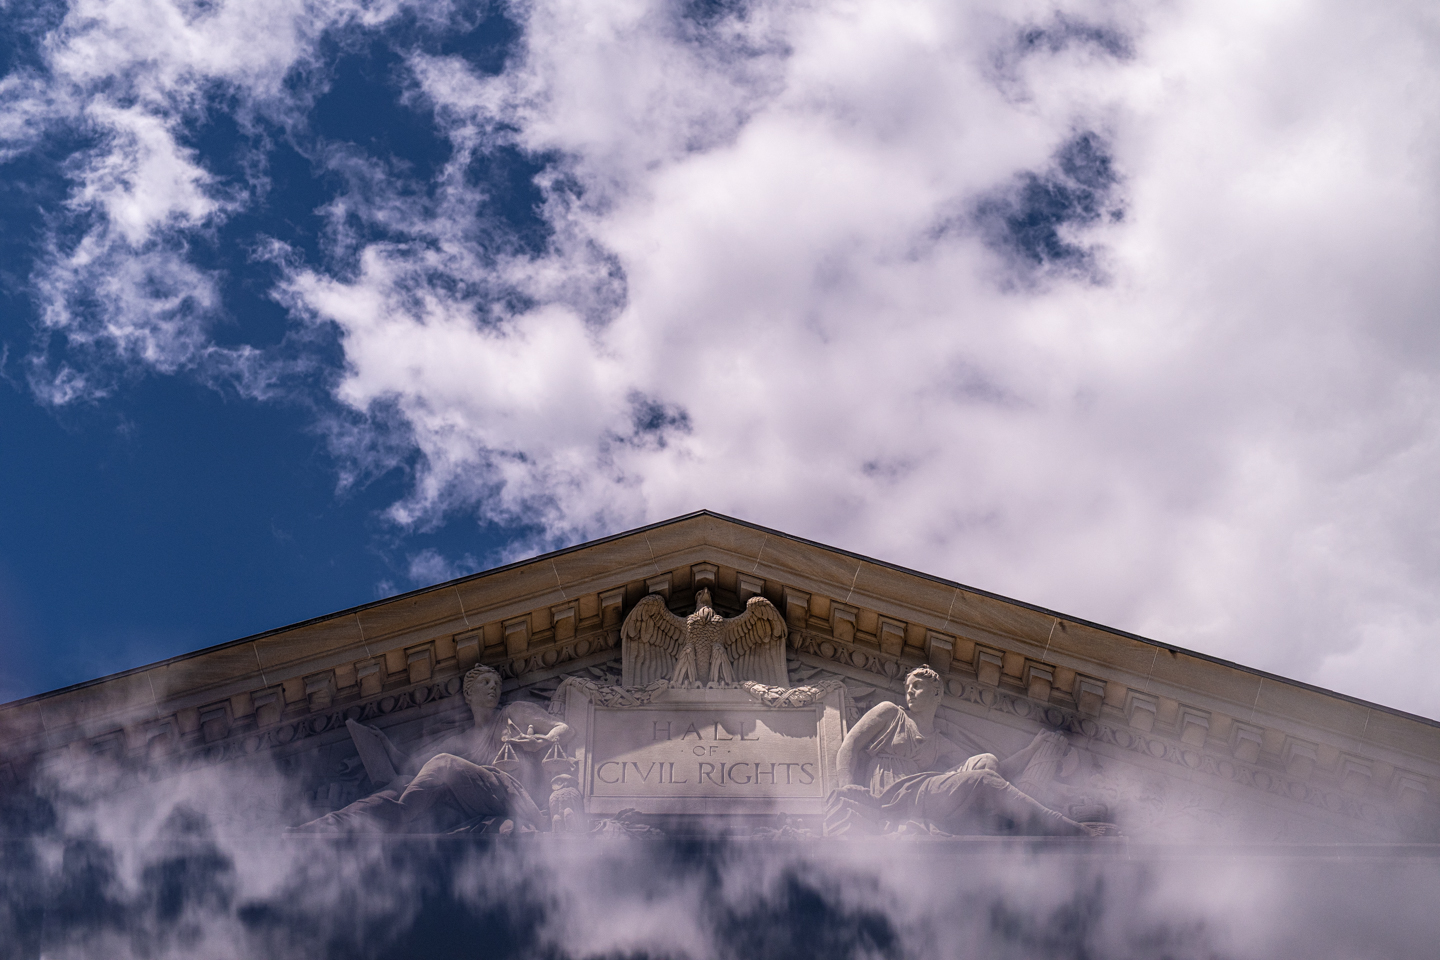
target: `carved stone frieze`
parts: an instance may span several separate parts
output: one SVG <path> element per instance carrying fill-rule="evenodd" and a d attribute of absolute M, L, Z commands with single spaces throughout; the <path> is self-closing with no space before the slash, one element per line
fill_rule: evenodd
<path fill-rule="evenodd" d="M 1052 703 L 1038 703 L 1018 693 L 953 676 L 945 684 L 947 698 L 1045 728 L 1065 732 L 1081 745 L 1111 747 L 1148 765 L 1158 763 L 1177 768 L 1185 775 L 1196 773 L 1252 791 L 1304 805 L 1324 815 L 1343 818 L 1420 839 L 1440 839 L 1440 832 L 1424 826 L 1420 819 L 1393 806 L 1306 782 L 1279 770 L 1214 755 L 1179 740 L 1116 725 Z M 842 644 L 818 642 L 810 635 L 795 644 L 802 653 L 819 654 L 844 667 L 857 668 L 887 679 L 899 670 L 887 670 L 885 655 L 862 650 L 856 658 Z M 1148 805 L 1142 794 L 1134 795 L 1142 809 Z"/>
<path fill-rule="evenodd" d="M 560 643 L 548 648 L 518 656 L 493 664 L 505 680 L 513 680 L 559 667 L 566 663 L 614 649 L 619 642 L 619 630 L 606 630 L 580 637 L 570 642 Z"/>
<path fill-rule="evenodd" d="M 585 677 L 571 676 L 563 679 L 552 699 L 550 707 L 551 714 L 564 715 L 569 692 L 574 690 L 596 705 L 610 707 L 638 706 L 652 702 L 656 695 L 669 689 L 669 681 L 658 680 L 642 688 L 626 687 L 615 684 L 601 684 Z"/>
<path fill-rule="evenodd" d="M 581 707 L 615 737 L 635 737 L 645 716 L 659 723 L 710 715 L 706 749 L 741 751 L 724 760 L 743 779 L 759 763 L 794 764 L 778 729 L 774 748 L 749 746 L 758 717 L 810 711 L 847 730 L 885 702 L 899 703 L 906 674 L 928 661 L 944 689 L 932 728 L 973 756 L 992 752 L 1002 763 L 1042 730 L 1064 734 L 1073 754 L 1028 785 L 1038 800 L 1078 821 L 1114 810 L 1137 829 L 1234 831 L 1243 823 L 1257 836 L 1440 839 L 1440 732 L 1430 722 L 1216 661 L 707 514 L 374 604 L 0 708 L 0 789 L 45 778 L 48 769 L 84 770 L 92 787 L 103 790 L 221 763 L 261 760 L 283 768 L 321 811 L 343 805 L 374 786 L 354 754 L 346 722 L 373 725 L 406 749 L 465 724 L 461 676 L 480 663 L 497 670 L 507 696 L 565 716 Z M 593 740 L 577 748 L 573 783 L 537 787 L 536 804 L 580 824 L 585 801 L 609 790 L 603 804 L 628 833 L 647 813 L 620 814 L 620 793 L 595 779 L 595 764 L 623 760 Z M 653 740 L 622 762 L 678 764 Z M 719 753 L 703 772 L 720 788 Z M 719 793 L 704 799 L 712 813 L 728 804 Z"/>
<path fill-rule="evenodd" d="M 771 686 L 752 681 L 744 681 L 739 685 L 757 701 L 771 707 L 806 707 L 819 703 L 845 689 L 843 683 L 837 679 L 831 679 L 812 686 L 782 687 Z"/>

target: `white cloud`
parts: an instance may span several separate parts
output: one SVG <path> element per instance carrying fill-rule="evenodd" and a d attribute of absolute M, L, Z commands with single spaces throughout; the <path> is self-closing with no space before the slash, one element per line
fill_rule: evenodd
<path fill-rule="evenodd" d="M 210 327 L 223 311 L 214 277 L 194 266 L 188 250 L 194 231 L 212 228 L 242 204 L 250 183 L 224 183 L 202 167 L 194 150 L 184 144 L 184 127 L 206 111 L 205 94 L 219 86 L 230 89 L 251 110 L 282 97 L 285 72 L 313 53 L 314 40 L 326 29 L 345 22 L 375 23 L 392 14 L 394 5 L 341 2 L 316 4 L 289 0 L 219 3 L 202 7 L 173 0 L 77 0 L 44 43 L 44 70 L 19 70 L 0 81 L 0 156 L 12 157 L 36 145 L 48 132 L 63 129 L 86 144 L 67 163 L 72 189 L 63 214 L 51 211 L 49 255 L 38 262 L 32 279 L 46 334 L 60 334 L 79 358 L 57 358 L 44 348 L 31 358 L 30 379 L 37 396 L 52 404 L 97 399 L 107 394 L 123 368 L 217 372 L 244 392 L 263 396 L 269 375 L 253 349 L 217 347 L 210 340 Z"/>
<path fill-rule="evenodd" d="M 351 365 L 342 396 L 355 405 L 396 396 L 429 463 L 416 495 L 395 514 L 411 522 L 472 495 L 490 512 L 529 511 L 564 540 L 705 505 L 1274 670 L 1433 714 L 1438 706 L 1419 677 L 1395 669 L 1402 658 L 1423 660 L 1440 612 L 1427 587 L 1439 571 L 1424 480 L 1437 472 L 1433 322 L 1436 179 L 1432 52 L 1412 28 L 1422 8 L 1111 6 L 957 7 L 951 4 L 755 6 L 696 40 L 661 5 L 529 5 L 524 55 L 503 78 L 471 78 L 457 59 L 420 62 L 419 81 L 468 146 L 509 127 L 526 150 L 558 152 L 585 192 L 577 203 L 552 192 L 553 255 L 496 266 L 502 281 L 536 293 L 542 305 L 483 327 L 472 304 L 439 322 L 393 307 L 342 324 Z M 1011 188 L 1021 171 L 1045 172 L 1060 146 L 1084 129 L 1106 137 L 1119 173 L 1123 221 L 1093 223 L 1060 239 L 1094 245 L 1108 285 L 1045 271 L 1025 277 L 963 225 L 977 198 Z M 584 282 L 554 293 L 587 242 L 615 255 L 625 274 L 625 305 L 606 326 L 582 328 Z M 663 447 L 599 445 L 622 427 L 631 389 L 685 410 L 692 432 Z M 1023 56 L 1022 25 L 1051 31 Z M 355 288 L 391 289 L 368 264 Z"/>
<path fill-rule="evenodd" d="M 1440 615 L 1432 587 L 1440 571 L 1429 491 L 1440 464 L 1434 319 L 1437 183 L 1435 16 L 1428 5 L 1041 3 L 752 3 L 697 24 L 658 2 L 515 3 L 526 33 L 503 75 L 479 77 L 459 57 L 411 56 L 411 102 L 430 102 L 456 149 L 428 200 L 407 195 L 388 172 L 349 167 L 355 187 L 329 210 L 344 266 L 290 263 L 281 296 L 299 318 L 339 329 L 347 363 L 335 398 L 421 453 L 414 490 L 391 511 L 401 528 L 423 527 L 468 510 L 542 529 L 519 552 L 705 506 L 1432 716 L 1440 707 L 1423 670 Z M 105 335 L 145 358 L 207 356 L 202 323 L 215 295 L 174 238 L 225 216 L 226 200 L 175 138 L 173 123 L 212 78 L 269 97 L 326 23 L 384 18 L 390 7 L 222 5 L 200 16 L 166 4 L 90 2 L 54 40 L 52 99 L 83 103 L 116 145 L 80 165 L 76 198 L 101 219 L 87 239 L 173 280 L 155 304 L 113 293 Z M 550 247 L 535 257 L 496 234 L 494 198 L 465 179 L 466 163 L 504 145 L 554 159 L 541 179 Z M 1104 141 L 1120 182 L 1084 195 L 1058 153 L 1088 130 Z M 1066 202 L 1073 222 L 1051 234 L 1020 215 Z M 92 86 L 123 74 L 136 98 L 106 106 Z M 357 472 L 378 444 L 336 437 Z M 347 230 L 347 216 L 386 226 L 383 244 Z M 55 258 L 61 279 L 84 246 Z M 0 130 L 30 128 L 22 110 Z"/>
<path fill-rule="evenodd" d="M 1023 957 L 1422 956 L 1438 930 L 1431 894 L 1440 869 L 1426 857 L 1360 858 L 1342 843 L 1332 855 L 1260 843 L 1246 850 L 1187 847 L 1184 839 L 1138 845 L 1120 852 L 1028 844 L 834 841 L 697 838 L 630 840 L 612 837 L 448 838 L 394 836 L 343 840 L 281 835 L 282 828 L 329 805 L 304 775 L 282 774 L 264 753 L 140 781 L 100 762 L 51 762 L 33 797 L 11 789 L 10 855 L 0 861 L 0 936 L 32 955 L 219 958 L 412 955 L 457 956 L 464 947 L 498 957 L 545 955 L 559 958 L 784 956 L 885 957 L 968 955 Z"/>

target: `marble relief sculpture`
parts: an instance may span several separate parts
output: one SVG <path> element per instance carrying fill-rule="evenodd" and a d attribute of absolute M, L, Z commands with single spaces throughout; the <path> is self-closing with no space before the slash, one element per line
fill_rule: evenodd
<path fill-rule="evenodd" d="M 379 790 L 336 811 L 291 829 L 302 832 L 345 832 L 361 830 L 437 831 L 492 818 L 512 829 L 544 829 L 549 818 L 532 798 L 555 796 L 550 808 L 559 809 L 572 830 L 577 823 L 572 763 L 564 751 L 571 729 L 536 703 L 520 702 L 499 706 L 501 679 L 496 670 L 481 664 L 464 675 L 462 694 L 472 713 L 472 726 L 432 742 L 406 756 L 380 730 L 350 721 L 346 722 L 371 781 L 384 785 Z"/>
<path fill-rule="evenodd" d="M 465 675 L 461 691 L 472 718 L 468 727 L 403 753 L 381 730 L 347 720 L 347 728 L 368 776 L 379 790 L 292 830 L 315 833 L 394 832 L 472 832 L 631 835 L 644 825 L 632 805 L 703 817 L 716 804 L 751 804 L 754 811 L 808 809 L 827 835 L 902 833 L 941 837 L 997 834 L 1101 836 L 1108 825 L 1079 823 L 1033 798 L 1055 777 L 1070 747 L 1062 734 L 1042 731 L 1027 747 L 1005 760 L 963 748 L 935 727 L 943 681 L 928 665 L 913 669 L 905 679 L 906 705 L 880 701 L 845 731 L 845 685 L 839 677 L 791 688 L 785 657 L 786 626 L 770 602 L 755 596 L 738 618 L 717 615 L 708 590 L 700 589 L 690 617 L 676 617 L 655 594 L 641 600 L 621 626 L 623 670 L 630 682 L 602 683 L 571 675 L 558 684 L 548 710 L 533 701 L 500 705 L 501 676 L 490 666 L 476 666 Z M 565 751 L 576 730 L 585 732 L 576 742 L 583 765 Z M 774 806 L 753 803 L 773 793 Z M 602 813 L 586 816 L 592 799 Z"/>
<path fill-rule="evenodd" d="M 1001 762 L 990 752 L 971 756 L 935 729 L 934 717 L 943 691 L 941 677 L 926 665 L 912 670 L 905 680 L 906 706 L 884 701 L 869 709 L 847 733 L 836 756 L 841 786 L 828 798 L 824 833 L 835 836 L 851 833 L 920 832 L 953 836 L 1005 832 L 1029 835 L 1101 836 L 1111 831 L 1107 824 L 1081 824 L 1040 803 L 1012 782 L 1038 783 L 1052 774 L 1068 748 L 1063 734 L 1043 730 L 1025 749 Z"/>
<path fill-rule="evenodd" d="M 773 686 L 788 687 L 785 660 L 786 624 L 777 609 L 760 595 L 749 599 L 744 613 L 734 618 L 722 618 L 713 608 L 709 589 L 696 591 L 696 610 L 684 619 L 670 612 L 663 598 L 653 593 L 640 600 L 623 624 L 625 686 L 643 687 L 658 680 L 668 680 L 672 686 L 704 686 L 711 683 L 733 683 L 751 681 Z"/>

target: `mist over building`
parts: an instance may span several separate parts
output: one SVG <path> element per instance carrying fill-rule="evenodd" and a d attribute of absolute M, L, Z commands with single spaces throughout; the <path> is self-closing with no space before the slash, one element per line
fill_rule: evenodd
<path fill-rule="evenodd" d="M 1088 0 L 0 0 L 0 957 L 649 957 L 1401 957 L 1436 952 L 1436 756 L 1440 436 L 1439 39 L 1434 2 L 1241 4 Z"/>
<path fill-rule="evenodd" d="M 1423 907 L 1436 887 L 1440 724 L 707 512 L 701 512 L 0 707 L 6 956 L 1197 956 L 1398 956 L 1420 949 L 1436 922 Z"/>

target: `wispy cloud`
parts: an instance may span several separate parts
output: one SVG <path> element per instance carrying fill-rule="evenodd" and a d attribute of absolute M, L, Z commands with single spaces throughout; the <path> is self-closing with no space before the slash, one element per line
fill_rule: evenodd
<path fill-rule="evenodd" d="M 1147 958 L 1300 957 L 1421 956 L 1439 932 L 1431 904 L 1438 866 L 1425 857 L 1350 858 L 1259 846 L 1246 853 L 1173 843 L 1160 834 L 1129 850 L 979 841 L 960 846 L 924 840 L 776 841 L 711 837 L 651 840 L 540 836 L 500 838 L 371 837 L 349 840 L 281 835 L 280 827 L 309 814 L 301 778 L 283 773 L 262 757 L 139 781 L 103 764 L 55 764 L 36 794 L 9 787 L 4 797 L 6 855 L 0 864 L 0 956 L 291 958 L 325 956 L 536 957 L 583 958 L 900 958 L 974 955 L 1041 960 L 1084 957 Z"/>
<path fill-rule="evenodd" d="M 464 514 L 533 531 L 517 553 L 707 506 L 1425 713 L 1437 710 L 1423 671 L 1396 672 L 1393 663 L 1421 658 L 1440 618 L 1436 525 L 1426 492 L 1440 465 L 1435 367 L 1436 143 L 1429 105 L 1439 80 L 1424 4 L 1370 10 L 1097 4 L 519 3 L 486 9 L 508 25 L 483 57 L 455 48 L 481 22 L 469 7 L 417 13 L 398 5 L 217 4 L 206 8 L 90 0 L 47 40 L 45 64 L 4 80 L 6 150 L 65 123 L 87 131 L 49 256 L 34 271 L 49 336 L 36 391 L 58 403 L 104 394 L 126 370 L 241 370 L 274 393 L 273 358 L 217 342 L 223 269 L 194 255 L 198 238 L 252 213 L 294 335 L 340 350 L 306 355 L 326 373 L 299 384 L 329 426 L 345 477 L 403 465 L 414 482 L 388 513 L 396 531 L 424 530 Z M 289 136 L 327 186 L 315 250 L 266 230 L 263 179 L 218 174 L 185 138 L 215 84 L 234 92 L 236 117 L 269 116 L 272 132 L 253 140 L 257 171 L 275 140 Z M 435 142 L 422 161 L 389 147 L 326 140 L 307 111 L 333 79 L 328 69 L 372 41 L 385 47 L 389 102 Z"/>

